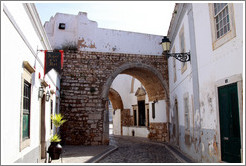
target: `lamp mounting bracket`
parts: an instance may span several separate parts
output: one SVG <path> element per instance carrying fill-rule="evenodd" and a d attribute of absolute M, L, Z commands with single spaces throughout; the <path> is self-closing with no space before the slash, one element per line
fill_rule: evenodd
<path fill-rule="evenodd" d="M 168 57 L 173 57 L 182 62 L 186 62 L 190 61 L 190 52 L 185 52 L 187 53 L 167 53 L 167 57 L 170 58 Z"/>

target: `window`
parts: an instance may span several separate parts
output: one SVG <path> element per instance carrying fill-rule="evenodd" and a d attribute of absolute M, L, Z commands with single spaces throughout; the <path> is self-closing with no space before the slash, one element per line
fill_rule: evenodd
<path fill-rule="evenodd" d="M 60 29 L 64 30 L 65 28 L 65 23 L 59 23 L 59 29 Z"/>
<path fill-rule="evenodd" d="M 155 119 L 155 102 L 153 102 L 152 105 L 152 118 Z"/>
<path fill-rule="evenodd" d="M 27 61 L 24 61 L 23 63 L 24 69 L 23 67 L 22 80 L 21 101 L 21 105 L 20 110 L 21 110 L 20 123 L 20 151 L 25 148 L 25 147 L 30 146 L 31 130 L 31 124 L 30 126 L 31 118 L 31 102 L 32 86 L 31 82 L 32 73 L 36 71 L 35 70 Z"/>
<path fill-rule="evenodd" d="M 23 104 L 23 120 L 22 135 L 22 139 L 24 140 L 30 138 L 30 108 L 31 102 L 30 98 L 31 90 L 31 84 L 29 83 L 25 80 L 24 81 L 24 87 Z"/>
<path fill-rule="evenodd" d="M 184 24 L 180 30 L 179 35 L 180 48 L 180 52 L 183 53 L 185 52 L 185 43 L 184 28 Z M 187 67 L 187 63 L 183 62 L 181 62 L 182 64 L 181 72 L 182 74 L 186 71 Z"/>
<path fill-rule="evenodd" d="M 228 4 L 226 3 L 215 3 L 214 6 L 214 18 L 216 26 L 216 37 L 217 39 L 226 34 L 230 29 L 230 23 L 229 19 Z"/>
<path fill-rule="evenodd" d="M 189 106 L 188 97 L 185 97 L 184 100 L 184 104 L 185 118 L 185 131 L 189 131 L 190 127 L 189 112 Z"/>
<path fill-rule="evenodd" d="M 210 15 L 211 29 L 213 44 L 213 50 L 219 47 L 228 41 L 236 36 L 235 26 L 234 21 L 234 15 L 233 4 L 227 3 L 211 3 L 213 4 L 209 4 Z"/>

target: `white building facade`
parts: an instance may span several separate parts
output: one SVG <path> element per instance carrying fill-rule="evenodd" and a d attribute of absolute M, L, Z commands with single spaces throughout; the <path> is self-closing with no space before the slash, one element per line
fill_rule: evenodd
<path fill-rule="evenodd" d="M 123 105 L 123 109 L 116 109 L 113 115 L 114 134 L 117 135 L 135 136 L 148 138 L 150 133 L 149 128 L 151 123 L 160 123 L 167 122 L 166 113 L 166 104 L 164 100 L 160 100 L 157 102 L 149 101 L 148 95 L 140 81 L 133 77 L 125 74 L 121 74 L 116 77 L 111 86 L 111 88 L 118 92 L 121 98 Z M 121 118 L 122 114 L 119 112 L 129 110 L 130 118 L 132 118 L 131 123 L 127 126 L 121 126 Z M 142 124 L 140 116 L 140 110 L 139 105 L 139 101 L 144 101 L 144 123 Z"/>
<path fill-rule="evenodd" d="M 1 18 L 1 35 L 2 39 L 1 48 L 1 129 L 1 164 L 20 163 L 36 163 L 40 162 L 47 158 L 47 151 L 49 144 L 49 140 L 52 134 L 54 128 L 51 124 L 50 115 L 59 111 L 59 97 L 60 79 L 57 73 L 53 70 L 44 76 L 44 52 L 38 51 L 39 50 L 52 50 L 34 4 L 27 3 L 7 2 L 2 3 Z M 41 87 L 44 91 L 44 95 L 39 97 L 39 90 Z M 50 94 L 50 98 L 47 99 L 48 94 Z"/>
<path fill-rule="evenodd" d="M 190 52 L 191 61 L 183 63 L 173 58 L 169 58 L 168 62 L 169 66 L 170 108 L 170 138 L 172 142 L 184 152 L 198 162 L 243 162 L 244 151 L 243 106 L 243 58 L 244 54 L 243 49 L 244 42 L 243 38 L 244 34 L 243 23 L 244 3 L 229 3 L 219 4 L 197 3 L 187 4 L 176 4 L 173 14 L 168 33 L 168 37 L 171 42 L 170 53 L 185 52 Z"/>

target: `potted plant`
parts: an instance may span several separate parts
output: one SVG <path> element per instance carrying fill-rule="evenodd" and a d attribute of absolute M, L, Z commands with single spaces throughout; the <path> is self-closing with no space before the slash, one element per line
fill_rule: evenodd
<path fill-rule="evenodd" d="M 54 124 L 55 128 L 55 133 L 50 139 L 51 144 L 48 149 L 49 156 L 50 156 L 52 160 L 55 160 L 60 158 L 60 154 L 62 153 L 62 146 L 59 144 L 61 140 L 60 136 L 58 134 L 58 129 L 62 124 L 66 122 L 66 120 L 64 120 L 62 115 L 60 114 L 54 114 L 56 115 L 51 115 L 51 119 L 53 124 Z"/>

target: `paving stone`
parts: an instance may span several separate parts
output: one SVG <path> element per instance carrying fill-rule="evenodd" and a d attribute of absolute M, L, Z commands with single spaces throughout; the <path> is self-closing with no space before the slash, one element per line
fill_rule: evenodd
<path fill-rule="evenodd" d="M 146 138 L 135 137 L 127 136 L 111 136 L 110 139 L 110 145 L 118 146 L 118 149 L 101 160 L 100 159 L 99 163 L 180 163 L 181 161 L 167 149 L 165 145 L 160 144 L 150 141 Z"/>

